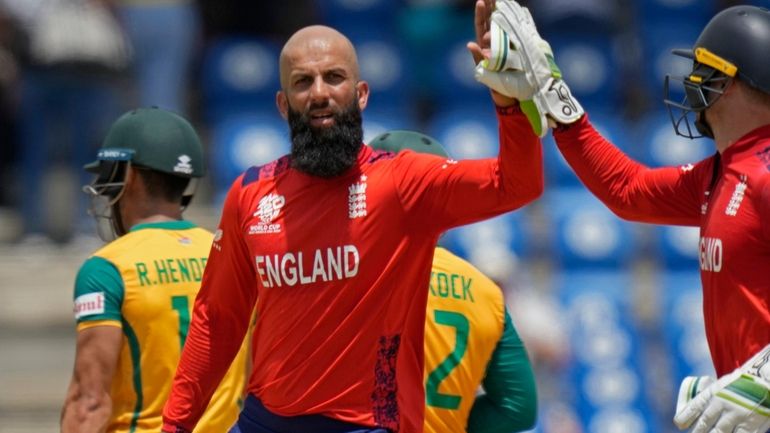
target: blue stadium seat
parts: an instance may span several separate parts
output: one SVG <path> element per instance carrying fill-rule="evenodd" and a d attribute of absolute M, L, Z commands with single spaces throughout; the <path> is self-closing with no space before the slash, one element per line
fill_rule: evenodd
<path fill-rule="evenodd" d="M 652 22 L 669 19 L 673 23 L 681 23 L 689 21 L 695 22 L 702 27 L 716 12 L 716 0 L 641 0 L 639 3 L 640 8 L 639 12 L 644 22 Z"/>
<path fill-rule="evenodd" d="M 697 267 L 687 271 L 663 272 L 660 276 L 659 286 L 662 297 L 662 315 L 660 331 L 664 337 L 672 364 L 672 375 L 675 388 L 685 376 L 694 375 L 715 375 L 705 334 L 703 317 L 701 284 Z"/>
<path fill-rule="evenodd" d="M 712 155 L 715 151 L 713 144 L 710 140 L 694 140 L 676 135 L 668 114 L 662 111 L 650 115 L 638 123 L 639 127 L 637 136 L 643 150 L 641 161 L 652 167 L 676 166 L 695 163 Z"/>
<path fill-rule="evenodd" d="M 671 226 L 660 226 L 656 228 L 658 244 L 658 252 L 657 256 L 665 269 L 680 269 L 685 270 L 690 269 L 694 270 L 699 268 L 699 228 L 695 227 Z"/>
<path fill-rule="evenodd" d="M 220 203 L 234 179 L 252 165 L 262 165 L 290 152 L 290 141 L 287 123 L 274 111 L 273 112 L 253 113 L 234 116 L 214 125 L 212 132 L 211 149 L 212 167 L 216 201 Z"/>
<path fill-rule="evenodd" d="M 403 110 L 411 105 L 411 95 L 408 90 L 410 85 L 410 76 L 407 63 L 402 50 L 392 38 L 378 35 L 363 37 L 351 37 L 352 41 L 356 48 L 360 67 L 361 78 L 369 83 L 370 91 L 368 106 L 372 109 L 388 109 L 392 107 Z"/>
<path fill-rule="evenodd" d="M 204 114 L 209 122 L 216 122 L 232 114 L 255 112 L 268 109 L 275 109 L 275 92 L 280 89 L 278 64 L 279 48 L 273 43 L 262 39 L 241 37 L 229 37 L 216 40 L 205 51 L 202 69 L 202 88 L 204 100 Z"/>
<path fill-rule="evenodd" d="M 558 32 L 547 36 L 557 62 L 565 80 L 569 85 L 571 90 L 581 103 L 588 106 L 602 106 L 611 109 L 616 105 L 619 80 L 622 76 L 613 39 L 606 34 L 586 33 Z"/>
<path fill-rule="evenodd" d="M 651 414 L 645 398 L 645 383 L 642 373 L 640 341 L 635 325 L 631 320 L 631 300 L 632 280 L 628 273 L 613 271 L 592 271 L 563 272 L 556 276 L 556 292 L 566 312 L 566 327 L 570 333 L 570 340 L 576 343 L 571 347 L 575 358 L 568 371 L 566 388 L 574 389 L 576 394 L 576 406 L 586 432 L 597 432 L 650 433 L 654 431 Z"/>
<path fill-rule="evenodd" d="M 617 27 L 618 16 L 622 13 L 620 9 L 621 3 L 616 0 L 573 0 L 569 1 L 545 1 L 529 2 L 530 8 L 540 31 L 546 36 L 561 29 L 567 29 L 583 33 L 609 33 Z"/>
<path fill-rule="evenodd" d="M 637 243 L 631 223 L 622 220 L 615 215 L 587 190 L 581 187 L 548 188 L 541 200 L 544 210 L 548 212 L 550 230 L 552 234 L 550 253 L 558 265 L 565 269 L 612 269 L 627 265 L 634 256 Z"/>
<path fill-rule="evenodd" d="M 486 87 L 475 80 L 474 73 L 475 65 L 471 56 L 466 47 L 467 42 L 476 39 L 473 35 L 459 28 L 457 34 L 445 39 L 436 58 L 422 60 L 430 62 L 432 81 L 423 85 L 432 87 L 436 103 L 444 109 L 448 109 L 470 105 L 484 104 L 491 105 L 489 92 Z"/>
<path fill-rule="evenodd" d="M 641 36 L 643 55 L 642 66 L 644 70 L 644 76 L 656 107 L 664 108 L 663 101 L 664 80 L 667 74 L 680 77 L 688 75 L 692 69 L 692 60 L 672 54 L 672 49 L 688 49 L 692 47 L 705 24 L 704 20 L 694 21 L 675 18 L 669 16 L 657 18 L 649 22 L 643 22 L 641 28 Z M 682 100 L 684 96 L 683 88 L 680 82 L 672 82 L 670 98 L 678 102 Z"/>
<path fill-rule="evenodd" d="M 464 159 L 474 159 L 496 157 L 499 152 L 498 124 L 492 103 L 486 100 L 486 104 L 478 105 L 469 105 L 439 112 L 434 115 L 428 126 L 428 134 L 434 137 L 444 146 L 451 157 L 459 160 Z"/>
<path fill-rule="evenodd" d="M 358 31 L 361 27 L 360 23 L 368 23 L 370 28 L 384 27 L 390 32 L 396 8 L 393 7 L 392 1 L 386 0 L 318 0 L 317 5 L 325 24 L 330 25 L 348 36 L 352 33 Z"/>
<path fill-rule="evenodd" d="M 415 130 L 416 126 L 414 121 L 414 117 L 410 115 L 410 112 L 398 106 L 381 106 L 372 108 L 366 108 L 363 112 L 364 143 L 368 143 L 379 134 L 386 132 L 390 130 L 399 129 Z"/>
<path fill-rule="evenodd" d="M 453 229 L 447 232 L 441 240 L 441 244 L 457 254 L 463 257 L 478 267 L 487 275 L 499 281 L 510 281 L 515 271 L 518 260 L 528 254 L 529 241 L 527 237 L 526 215 L 521 211 L 516 211 L 503 214 L 491 219 Z"/>

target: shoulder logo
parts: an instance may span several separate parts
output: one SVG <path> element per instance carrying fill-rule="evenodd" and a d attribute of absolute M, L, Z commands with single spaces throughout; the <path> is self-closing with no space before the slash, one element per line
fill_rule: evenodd
<path fill-rule="evenodd" d="M 101 314 L 105 313 L 104 296 L 104 292 L 96 292 L 94 293 L 90 293 L 79 296 L 75 299 L 73 312 L 76 320 L 82 317 L 87 316 Z"/>
<path fill-rule="evenodd" d="M 688 172 L 693 170 L 694 169 L 694 165 L 690 163 L 688 163 L 688 164 L 680 166 L 680 170 L 683 172 Z"/>
<path fill-rule="evenodd" d="M 744 197 L 747 186 L 747 175 L 743 174 L 740 177 L 740 182 L 736 184 L 735 188 L 728 204 L 725 210 L 725 214 L 729 216 L 736 216 L 738 210 Z"/>
<path fill-rule="evenodd" d="M 281 195 L 271 193 L 260 199 L 257 211 L 252 215 L 260 219 L 259 223 L 251 226 L 249 230 L 249 234 L 254 234 L 277 233 L 281 231 L 281 225 L 273 222 L 278 216 L 285 203 L 285 197 Z"/>
<path fill-rule="evenodd" d="M 359 181 L 349 186 L 349 198 L 348 202 L 349 206 L 349 218 L 353 219 L 366 216 L 367 212 L 366 193 L 367 185 L 366 181 L 368 179 L 366 175 L 361 175 Z"/>
<path fill-rule="evenodd" d="M 219 242 L 222 240 L 223 236 L 223 232 L 221 228 L 218 228 L 214 234 L 212 246 L 218 251 L 221 251 L 221 246 Z"/>
<path fill-rule="evenodd" d="M 193 170 L 191 164 L 190 164 L 192 160 L 187 154 L 183 154 L 178 157 L 178 162 L 174 167 L 172 171 L 187 174 L 192 174 Z"/>

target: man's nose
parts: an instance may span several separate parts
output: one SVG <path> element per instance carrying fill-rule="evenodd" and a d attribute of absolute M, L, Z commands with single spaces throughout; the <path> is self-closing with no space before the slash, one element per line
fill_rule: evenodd
<path fill-rule="evenodd" d="M 313 83 L 310 90 L 310 94 L 312 102 L 316 103 L 328 101 L 329 97 L 329 90 L 328 86 L 321 77 L 318 77 Z"/>

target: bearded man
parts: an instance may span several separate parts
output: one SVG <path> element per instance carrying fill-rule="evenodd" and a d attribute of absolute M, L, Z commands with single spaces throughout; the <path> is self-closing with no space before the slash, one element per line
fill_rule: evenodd
<path fill-rule="evenodd" d="M 429 278 L 434 247 L 442 231 L 520 208 L 540 195 L 543 187 L 541 146 L 516 101 L 494 94 L 500 127 L 500 157 L 460 162 L 433 155 L 376 151 L 362 143 L 361 111 L 366 107 L 370 87 L 360 78 L 355 49 L 347 38 L 330 27 L 312 26 L 297 31 L 284 46 L 280 58 L 281 89 L 275 98 L 279 110 L 291 127 L 292 153 L 265 165 L 248 169 L 234 182 L 228 194 L 194 310 L 193 319 L 164 416 L 164 432 L 191 432 L 244 336 L 254 307 L 257 318 L 252 344 L 252 370 L 243 411 L 231 432 L 421 433 L 425 398 L 423 379 L 423 337 Z M 486 5 L 480 0 L 477 6 L 477 31 L 485 33 Z"/>

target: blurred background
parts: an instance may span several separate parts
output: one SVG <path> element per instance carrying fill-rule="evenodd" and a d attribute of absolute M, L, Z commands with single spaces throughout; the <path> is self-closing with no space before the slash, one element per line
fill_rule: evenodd
<path fill-rule="evenodd" d="M 79 186 L 89 181 L 81 166 L 93 158 L 108 125 L 130 107 L 155 105 L 182 113 L 194 122 L 207 147 L 209 173 L 186 217 L 205 227 L 215 229 L 223 196 L 231 181 L 248 166 L 269 161 L 289 151 L 288 128 L 273 105 L 278 84 L 277 54 L 288 36 L 302 26 L 323 22 L 344 32 L 357 47 L 363 78 L 370 82 L 372 94 L 364 116 L 366 140 L 388 129 L 416 129 L 437 137 L 457 160 L 497 154 L 496 119 L 487 91 L 473 79 L 473 65 L 464 43 L 473 39 L 473 0 L 285 0 L 278 2 L 229 0 L 0 0 L 0 363 L 0 432 L 57 432 L 59 411 L 72 369 L 74 343 L 71 292 L 76 271 L 84 259 L 100 245 Z M 630 224 L 617 219 L 580 185 L 549 139 L 544 140 L 547 185 L 544 197 L 523 210 L 450 232 L 443 241 L 448 248 L 472 261 L 505 288 L 512 316 L 536 367 L 541 407 L 537 433 L 645 433 L 674 431 L 671 421 L 679 380 L 688 374 L 713 374 L 703 332 L 697 253 L 697 229 Z M 715 151 L 711 142 L 676 138 L 662 102 L 664 74 L 684 75 L 690 64 L 670 54 L 671 48 L 690 47 L 707 21 L 720 9 L 746 1 L 710 0 L 532 0 L 528 2 L 543 36 L 551 43 L 565 78 L 601 132 L 634 158 L 652 166 L 684 164 L 700 160 Z"/>

